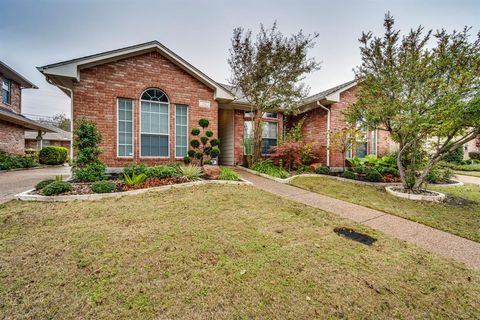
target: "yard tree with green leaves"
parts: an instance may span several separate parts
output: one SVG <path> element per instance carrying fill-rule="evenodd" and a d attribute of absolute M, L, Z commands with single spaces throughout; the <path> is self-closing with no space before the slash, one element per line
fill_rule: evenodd
<path fill-rule="evenodd" d="M 261 159 L 262 127 L 262 118 L 265 112 L 280 111 L 288 113 L 297 109 L 301 100 L 307 96 L 309 89 L 303 82 L 305 75 L 319 69 L 320 65 L 315 59 L 307 56 L 308 50 L 314 47 L 318 33 L 305 35 L 302 30 L 290 36 L 285 36 L 279 31 L 275 22 L 271 28 L 265 28 L 262 24 L 257 36 L 253 37 L 252 32 L 239 27 L 234 29 L 230 54 L 228 61 L 232 74 L 230 81 L 231 85 L 243 92 L 245 99 L 251 104 L 253 138 L 252 149 L 252 162 L 256 163 Z"/>
<path fill-rule="evenodd" d="M 360 83 L 356 102 L 345 112 L 350 121 L 357 121 L 366 127 L 389 131 L 391 137 L 398 145 L 397 163 L 404 188 L 408 191 L 421 189 L 431 168 L 446 156 L 468 141 L 475 139 L 480 132 L 480 33 L 471 42 L 470 29 L 466 27 L 461 31 L 454 31 L 450 33 L 444 30 L 426 31 L 420 26 L 401 37 L 399 30 L 394 29 L 394 19 L 388 12 L 384 20 L 385 34 L 381 37 L 373 36 L 371 32 L 363 33 L 360 39 L 361 63 L 354 71 Z"/>

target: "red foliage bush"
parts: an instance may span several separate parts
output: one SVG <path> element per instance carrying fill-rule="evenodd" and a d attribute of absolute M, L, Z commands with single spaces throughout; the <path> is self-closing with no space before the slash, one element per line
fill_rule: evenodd
<path fill-rule="evenodd" d="M 124 185 L 122 188 L 123 191 L 126 191 L 140 189 L 154 187 L 166 185 L 170 185 L 178 183 L 183 182 L 180 178 L 176 177 L 173 177 L 169 178 L 150 178 L 139 184 L 132 186 Z"/>
<path fill-rule="evenodd" d="M 295 170 L 301 163 L 301 156 L 300 156 L 303 145 L 303 142 L 289 141 L 285 141 L 282 145 L 270 148 L 273 152 L 270 156 L 273 163 L 279 166 L 282 166 L 288 170 Z"/>
<path fill-rule="evenodd" d="M 401 181 L 400 178 L 394 175 L 390 174 L 387 174 L 383 176 L 383 182 L 388 183 L 400 182 Z"/>

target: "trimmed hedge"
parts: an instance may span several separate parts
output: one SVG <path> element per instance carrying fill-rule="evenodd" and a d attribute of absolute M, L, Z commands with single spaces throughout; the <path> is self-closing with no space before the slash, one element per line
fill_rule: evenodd
<path fill-rule="evenodd" d="M 57 195 L 62 193 L 67 192 L 72 190 L 72 186 L 70 182 L 66 181 L 53 181 L 53 182 L 49 184 L 42 189 L 42 193 L 47 196 Z"/>
<path fill-rule="evenodd" d="M 0 170 L 6 170 L 24 168 L 30 168 L 38 166 L 37 157 L 36 159 L 36 154 L 32 155 L 19 155 L 6 153 L 5 151 L 0 150 Z"/>
<path fill-rule="evenodd" d="M 469 152 L 468 155 L 470 159 L 479 160 L 480 160 L 480 152 Z"/>
<path fill-rule="evenodd" d="M 39 153 L 39 161 L 41 164 L 52 165 L 59 165 L 65 163 L 67 159 L 68 150 L 66 148 L 58 146 L 48 146 L 42 148 Z"/>

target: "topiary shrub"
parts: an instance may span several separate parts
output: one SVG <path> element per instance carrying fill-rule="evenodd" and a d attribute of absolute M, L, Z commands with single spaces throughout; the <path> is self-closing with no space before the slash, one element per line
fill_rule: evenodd
<path fill-rule="evenodd" d="M 213 162 L 210 160 L 205 160 L 204 163 L 204 165 L 212 165 Z"/>
<path fill-rule="evenodd" d="M 366 174 L 365 179 L 370 182 L 379 182 L 383 181 L 383 177 L 382 176 L 378 171 L 374 169 L 370 169 Z"/>
<path fill-rule="evenodd" d="M 190 133 L 196 137 L 190 141 L 190 145 L 192 149 L 188 150 L 188 155 L 190 158 L 190 160 L 196 159 L 201 167 L 205 164 L 205 162 L 217 157 L 220 153 L 218 146 L 220 142 L 218 138 L 213 138 L 213 131 L 205 129 L 209 126 L 209 119 L 199 119 L 199 126 L 203 129 L 203 136 L 197 138 L 202 132 L 199 128 L 193 128 Z"/>
<path fill-rule="evenodd" d="M 48 196 L 56 195 L 67 192 L 72 190 L 72 185 L 70 182 L 66 181 L 53 181 L 42 189 L 41 190 L 42 194 Z"/>
<path fill-rule="evenodd" d="M 469 152 L 468 155 L 470 159 L 479 160 L 480 160 L 480 152 Z"/>
<path fill-rule="evenodd" d="M 344 171 L 341 175 L 341 177 L 348 179 L 350 179 L 355 180 L 356 178 L 356 174 L 354 172 L 350 171 L 346 170 L 348 171 Z"/>
<path fill-rule="evenodd" d="M 149 167 L 147 168 L 145 173 L 148 179 L 149 178 L 160 178 L 160 179 L 164 178 L 168 178 L 172 177 L 177 176 L 177 171 L 175 167 L 164 165 L 159 165 L 157 166 Z"/>
<path fill-rule="evenodd" d="M 37 190 L 41 190 L 45 187 L 51 183 L 55 181 L 55 180 L 52 179 L 49 179 L 41 181 L 35 185 L 35 189 Z"/>
<path fill-rule="evenodd" d="M 66 148 L 58 146 L 46 146 L 41 149 L 39 153 L 39 161 L 41 164 L 50 165 L 59 165 L 65 163 L 67 159 L 68 150 Z"/>
<path fill-rule="evenodd" d="M 75 179 L 82 181 L 88 182 L 92 182 L 104 180 L 106 177 L 106 167 L 103 163 L 99 162 L 97 163 L 90 164 L 84 167 L 74 167 L 72 170 Z"/>
<path fill-rule="evenodd" d="M 316 168 L 315 173 L 320 174 L 328 174 L 330 173 L 330 169 L 329 167 L 325 167 L 321 166 L 323 167 L 318 167 Z"/>
<path fill-rule="evenodd" d="M 115 183 L 111 181 L 104 180 L 102 181 L 97 181 L 91 184 L 91 190 L 96 193 L 109 193 L 114 192 L 116 188 L 116 184 Z"/>

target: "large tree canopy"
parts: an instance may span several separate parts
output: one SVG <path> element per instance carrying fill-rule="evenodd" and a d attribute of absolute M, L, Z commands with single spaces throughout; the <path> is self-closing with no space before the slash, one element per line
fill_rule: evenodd
<path fill-rule="evenodd" d="M 253 163 L 261 158 L 261 145 L 262 131 L 261 120 L 265 111 L 278 111 L 287 112 L 295 110 L 298 106 L 300 100 L 308 95 L 308 89 L 302 81 L 309 72 L 319 69 L 319 65 L 314 58 L 307 58 L 307 51 L 314 46 L 317 34 L 310 35 L 304 35 L 302 31 L 289 37 L 283 35 L 277 28 L 276 22 L 271 28 L 266 28 L 261 24 L 259 34 L 254 38 L 250 30 L 246 31 L 242 28 L 234 29 L 230 54 L 228 61 L 232 74 L 230 82 L 233 86 L 241 90 L 252 107 L 251 110 L 254 115 L 253 136 Z"/>
<path fill-rule="evenodd" d="M 465 27 L 462 31 L 449 33 L 444 30 L 434 32 L 425 30 L 421 26 L 400 38 L 400 31 L 394 29 L 394 18 L 388 13 L 384 21 L 385 32 L 382 38 L 373 36 L 371 32 L 363 33 L 359 40 L 361 44 L 361 64 L 355 71 L 360 84 L 356 102 L 346 113 L 350 121 L 360 121 L 363 125 L 388 131 L 391 137 L 399 146 L 397 161 L 404 187 L 408 189 L 420 188 L 433 165 L 459 146 L 475 138 L 480 132 L 480 35 L 470 42 L 470 28 Z M 428 151 L 423 159 L 419 160 L 422 149 Z"/>

